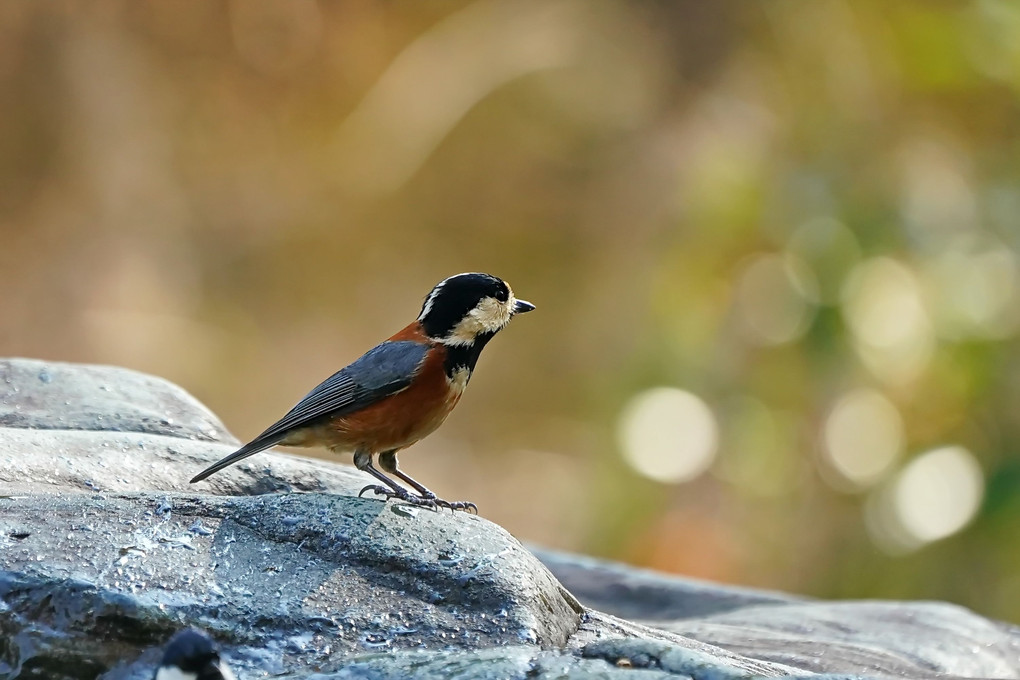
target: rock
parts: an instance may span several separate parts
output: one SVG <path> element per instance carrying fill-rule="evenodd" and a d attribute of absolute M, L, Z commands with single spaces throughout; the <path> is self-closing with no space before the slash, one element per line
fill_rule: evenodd
<path fill-rule="evenodd" d="M 68 364 L 25 359 L 0 360 L 0 427 L 27 429 L 145 433 L 211 441 L 234 441 L 220 421 L 199 402 L 181 388 L 159 378 L 117 367 Z"/>
<path fill-rule="evenodd" d="M 242 680 L 266 675 L 324 680 L 414 678 L 624 680 L 671 678 L 826 677 L 1020 677 L 1020 630 L 950 605 L 931 603 L 829 603 L 660 575 L 590 559 L 539 550 L 539 559 L 498 526 L 468 513 L 435 512 L 355 495 L 371 479 L 350 467 L 265 452 L 194 486 L 186 482 L 195 472 L 233 450 L 236 443 L 214 416 L 173 384 L 121 369 L 6 359 L 0 364 L 0 678 L 149 680 L 167 639 L 186 625 L 204 629 L 220 643 Z"/>
<path fill-rule="evenodd" d="M 581 608 L 534 556 L 503 530 L 472 514 L 427 511 L 355 495 L 371 478 L 351 468 L 268 453 L 238 465 L 197 487 L 186 482 L 196 471 L 235 449 L 235 441 L 211 414 L 175 386 L 121 369 L 11 360 L 0 363 L 0 400 L 4 427 L 0 427 L 0 544 L 4 557 L 0 580 L 0 629 L 12 642 L 0 650 L 0 675 L 43 673 L 50 678 L 130 675 L 131 662 L 188 622 L 218 635 L 243 668 L 278 671 L 336 667 L 349 654 L 430 646 L 471 649 L 510 644 L 560 647 L 576 629 Z M 233 497 L 196 494 L 201 487 Z"/>
<path fill-rule="evenodd" d="M 904 677 L 929 678 L 937 675 L 991 678 L 1016 678 L 1020 664 L 1020 629 L 982 618 L 963 608 L 943 603 L 851 602 L 804 602 L 773 606 L 753 606 L 695 620 L 657 623 L 652 625 L 751 657 L 783 664 L 806 671 L 849 674 L 872 673 Z"/>
<path fill-rule="evenodd" d="M 561 647 L 576 628 L 581 608 L 534 557 L 505 532 L 473 514 L 425 511 L 380 501 L 325 494 L 283 494 L 230 498 L 176 494 L 31 495 L 0 500 L 0 528 L 5 556 L 0 593 L 21 634 L 37 638 L 34 649 L 46 652 L 49 677 L 81 677 L 70 673 L 86 660 L 110 669 L 121 658 L 134 658 L 150 645 L 161 644 L 183 621 L 218 635 L 249 665 L 290 670 L 339 666 L 345 657 L 359 652 L 415 648 L 431 644 L 468 649 L 527 643 L 543 647 Z M 61 629 L 61 638 L 47 648 L 42 642 L 53 629 Z M 243 649 L 261 650 L 253 657 Z"/>
<path fill-rule="evenodd" d="M 75 365 L 22 359 L 0 360 L 0 488 L 6 493 L 34 493 L 42 491 L 111 492 L 178 491 L 192 493 L 202 489 L 219 494 L 248 495 L 281 491 L 310 491 L 353 494 L 375 480 L 351 467 L 267 452 L 224 470 L 197 487 L 187 481 L 205 466 L 234 451 L 239 443 L 214 415 L 182 389 L 166 381 L 117 367 Z"/>
<path fill-rule="evenodd" d="M 577 680 L 677 680 L 677 676 L 668 672 L 653 670 L 637 671 L 609 666 L 603 661 L 552 652 L 543 652 L 528 646 L 506 646 L 479 650 L 470 654 L 454 651 L 426 652 L 399 652 L 383 657 L 353 659 L 341 672 L 308 676 L 309 680 L 349 680 L 353 678 L 370 678 L 374 680 L 405 680 L 409 678 L 433 680 L 445 680 L 451 678 L 484 678 L 490 680 L 554 680 L 566 678 Z"/>
<path fill-rule="evenodd" d="M 668 576 L 654 572 L 582 556 L 572 555 L 534 548 L 534 552 L 561 582 L 568 585 L 570 591 L 588 606 L 624 618 L 667 621 L 712 615 L 760 604 L 780 604 L 802 602 L 804 598 L 767 591 L 729 586 L 724 588 L 710 582 Z"/>

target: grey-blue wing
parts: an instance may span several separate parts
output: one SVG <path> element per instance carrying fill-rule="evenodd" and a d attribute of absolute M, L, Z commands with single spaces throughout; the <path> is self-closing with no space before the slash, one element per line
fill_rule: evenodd
<path fill-rule="evenodd" d="M 310 425 L 323 418 L 353 412 L 407 388 L 423 364 L 429 346 L 413 341 L 388 341 L 377 346 L 351 364 L 332 375 L 312 390 L 282 418 L 242 448 L 201 472 L 191 482 L 199 481 L 237 461 L 270 447 L 284 439 L 291 431 Z"/>
<path fill-rule="evenodd" d="M 365 407 L 409 386 L 424 360 L 428 346 L 410 341 L 398 341 L 381 343 L 348 366 L 328 378 L 310 392 L 279 421 L 256 439 L 288 431 L 308 424 L 327 415 L 342 415 Z"/>

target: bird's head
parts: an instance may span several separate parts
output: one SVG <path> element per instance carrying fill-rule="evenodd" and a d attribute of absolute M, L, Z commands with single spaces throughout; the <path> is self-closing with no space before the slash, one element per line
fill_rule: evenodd
<path fill-rule="evenodd" d="M 212 640 L 202 632 L 192 629 L 185 629 L 174 636 L 167 645 L 162 661 L 153 680 L 236 680 L 234 675 L 227 665 L 222 661 Z"/>
<path fill-rule="evenodd" d="M 508 324 L 514 315 L 530 311 L 536 308 L 531 303 L 516 299 L 508 284 L 495 276 L 479 273 L 462 273 L 448 278 L 437 284 L 426 298 L 418 319 L 426 335 L 433 340 L 454 347 L 469 347 L 479 341 L 483 343 Z"/>

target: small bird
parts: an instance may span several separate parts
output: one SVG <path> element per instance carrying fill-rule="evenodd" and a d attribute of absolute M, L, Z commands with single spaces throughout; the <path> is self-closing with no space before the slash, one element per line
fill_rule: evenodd
<path fill-rule="evenodd" d="M 225 662 L 221 660 L 215 645 L 207 635 L 195 629 L 184 629 L 175 635 L 168 644 L 159 667 L 154 676 L 154 680 L 236 680 L 235 676 Z"/>
<path fill-rule="evenodd" d="M 480 273 L 461 273 L 437 283 L 425 299 L 418 319 L 318 385 L 281 419 L 250 442 L 195 476 L 190 482 L 197 482 L 228 466 L 276 444 L 291 446 L 324 446 L 336 452 L 354 451 L 354 466 L 378 479 L 384 486 L 375 484 L 364 487 L 358 495 L 370 492 L 416 505 L 478 511 L 473 502 L 444 500 L 398 469 L 397 452 L 419 441 L 439 427 L 459 401 L 483 348 L 515 315 L 534 310 L 533 304 L 516 298 L 508 285 L 497 277 Z M 382 471 L 402 480 L 414 490 L 409 490 Z M 380 471 L 372 462 L 377 454 Z"/>

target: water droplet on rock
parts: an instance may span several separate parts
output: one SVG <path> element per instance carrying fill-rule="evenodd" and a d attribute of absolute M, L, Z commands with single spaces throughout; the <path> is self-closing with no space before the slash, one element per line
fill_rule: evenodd
<path fill-rule="evenodd" d="M 213 530 L 208 528 L 203 525 L 200 519 L 196 519 L 192 525 L 188 529 L 188 531 L 196 534 L 202 536 L 207 536 L 212 534 L 215 532 Z"/>
<path fill-rule="evenodd" d="M 362 647 L 363 646 L 370 649 L 376 649 L 386 647 L 390 645 L 391 641 L 387 639 L 383 636 L 378 634 L 366 634 L 361 640 Z"/>
<path fill-rule="evenodd" d="M 438 564 L 445 567 L 449 567 L 457 565 L 465 559 L 465 556 L 461 555 L 451 556 L 441 554 L 437 560 Z"/>

